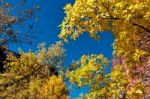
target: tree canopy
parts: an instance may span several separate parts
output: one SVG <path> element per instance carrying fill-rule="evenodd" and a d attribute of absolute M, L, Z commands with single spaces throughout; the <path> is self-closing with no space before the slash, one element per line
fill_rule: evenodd
<path fill-rule="evenodd" d="M 52 45 L 48 48 L 48 50 L 44 47 L 44 43 L 41 43 L 39 46 L 39 50 L 35 53 L 34 54 L 31 50 L 30 52 L 26 53 L 20 50 L 20 56 L 18 59 L 16 56 L 12 55 L 7 56 L 7 60 L 5 62 L 5 67 L 6 71 L 2 74 L 0 74 L 0 97 L 3 98 L 29 98 L 33 99 L 38 98 L 44 99 L 42 98 L 61 99 L 65 99 L 68 97 L 67 94 L 66 86 L 61 75 L 58 76 L 58 72 L 60 74 L 57 70 L 57 69 L 61 70 L 62 66 L 64 50 L 61 42 L 57 42 L 56 44 Z"/>
<path fill-rule="evenodd" d="M 5 55 L 5 59 L 1 60 L 3 63 L 5 71 L 0 73 L 0 98 L 15 98 L 48 99 L 66 99 L 70 98 L 67 87 L 66 80 L 78 87 L 81 88 L 87 85 L 89 86 L 89 91 L 85 94 L 80 94 L 78 98 L 85 99 L 150 99 L 150 6 L 150 0 L 75 0 L 74 4 L 67 4 L 64 9 L 66 15 L 60 26 L 61 31 L 58 37 L 64 41 L 53 43 L 49 48 L 45 48 L 45 42 L 38 45 L 39 50 L 35 52 L 30 51 L 26 53 L 19 49 L 19 57 L 12 53 Z M 107 31 L 112 32 L 114 36 L 115 40 L 113 44 L 113 60 L 108 60 L 104 55 L 100 54 L 94 54 L 84 55 L 77 61 L 72 63 L 68 68 L 64 67 L 65 51 L 63 47 L 63 42 L 69 42 L 69 38 L 75 40 L 80 37 L 83 33 L 88 33 L 90 37 L 99 40 L 100 38 L 99 33 L 101 32 L 105 33 Z M 10 14 L 10 8 L 11 4 L 5 3 L 1 0 L 0 3 L 0 22 L 0 38 L 1 42 L 0 45 L 7 46 L 8 41 L 14 41 L 17 36 L 14 31 L 12 27 L 19 22 L 20 23 L 28 18 L 33 14 L 31 9 L 26 9 L 21 21 L 19 21 L 20 16 L 15 17 Z M 111 72 L 107 74 L 108 65 L 110 62 L 112 63 Z M 36 6 L 36 11 L 40 7 Z"/>
<path fill-rule="evenodd" d="M 86 96 L 86 97 L 90 98 L 94 97 L 95 98 L 110 98 L 114 99 L 118 98 L 139 99 L 148 98 L 150 95 L 150 81 L 149 77 L 150 67 L 150 39 L 149 34 L 150 36 L 150 7 L 149 9 L 150 4 L 150 0 L 91 0 L 75 0 L 74 5 L 68 4 L 64 7 L 66 15 L 61 25 L 60 24 L 61 30 L 59 37 L 67 43 L 69 38 L 76 40 L 80 35 L 87 32 L 92 38 L 96 39 L 100 39 L 98 33 L 101 32 L 110 31 L 114 34 L 115 40 L 113 44 L 114 52 L 113 51 L 114 58 L 112 62 L 112 69 L 111 73 L 106 76 L 110 77 L 106 80 L 102 79 L 109 82 L 102 83 L 99 77 L 98 86 L 100 87 L 91 88 Z M 84 72 L 82 65 L 69 75 L 70 77 L 74 77 L 73 80 L 77 79 L 79 80 L 77 84 L 79 86 L 81 86 L 79 82 L 83 82 L 85 84 L 89 79 L 85 81 L 82 78 L 86 77 L 87 71 L 93 69 L 94 62 L 90 65 L 85 66 L 86 70 Z M 98 77 L 92 76 L 90 80 L 94 81 Z M 83 75 L 77 73 L 81 71 Z M 99 68 L 96 72 L 101 71 Z M 90 59 L 91 61 L 94 59 Z M 96 64 L 95 67 L 96 69 Z M 77 75 L 82 75 L 80 76 Z"/>

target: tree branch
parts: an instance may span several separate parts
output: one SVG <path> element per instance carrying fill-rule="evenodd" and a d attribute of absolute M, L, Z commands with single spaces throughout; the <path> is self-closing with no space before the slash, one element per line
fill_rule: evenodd
<path fill-rule="evenodd" d="M 110 12 L 109 6 L 107 6 L 103 3 L 101 3 L 103 7 L 107 10 L 107 14 L 108 13 L 110 17 L 106 18 L 100 18 L 103 19 L 111 19 L 109 20 L 113 19 L 118 20 L 122 18 L 117 18 L 113 16 Z M 147 28 L 137 23 L 131 22 L 131 24 L 144 30 L 145 30 L 145 31 L 150 33 L 150 29 Z"/>
<path fill-rule="evenodd" d="M 116 18 L 110 13 L 109 8 L 110 7 L 108 7 L 103 3 L 101 3 L 104 8 L 106 9 L 108 14 L 109 14 L 111 20 L 112 19 L 119 19 L 121 18 Z"/>
<path fill-rule="evenodd" d="M 131 24 L 137 27 L 141 28 L 146 31 L 150 33 L 150 29 L 147 28 L 137 23 L 133 23 Z"/>

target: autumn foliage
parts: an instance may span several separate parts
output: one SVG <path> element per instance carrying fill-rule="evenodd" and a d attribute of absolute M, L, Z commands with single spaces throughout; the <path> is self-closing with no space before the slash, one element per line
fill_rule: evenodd
<path fill-rule="evenodd" d="M 62 99 L 66 99 L 67 97 L 67 91 L 62 77 L 58 75 L 57 69 L 63 68 L 59 66 L 62 66 L 64 50 L 62 47 L 62 43 L 61 42 L 57 42 L 56 44 L 48 48 L 48 50 L 44 47 L 44 43 L 41 43 L 39 46 L 39 50 L 35 53 L 34 53 L 31 51 L 27 53 L 24 53 L 24 52 L 20 50 L 20 56 L 18 59 L 17 57 L 13 55 L 9 55 L 6 61 L 5 66 L 6 72 L 0 75 L 1 80 L 0 81 L 0 96 L 3 98 L 33 98 L 31 99 L 39 98 L 43 99 L 44 98 L 48 98 L 55 99 L 59 98 Z"/>
<path fill-rule="evenodd" d="M 27 7 L 26 4 L 27 6 L 26 0 L 17 0 L 19 1 L 15 0 L 19 3 L 15 4 L 12 4 L 10 3 L 6 0 L 0 0 L 0 46 L 3 45 L 7 45 L 11 43 L 32 43 L 31 37 L 30 39 L 27 32 L 26 34 L 26 31 L 21 31 L 22 28 L 24 28 L 25 30 L 25 26 L 23 27 L 24 21 L 25 23 L 28 19 L 32 19 L 31 18 L 35 20 L 36 18 L 37 20 L 37 16 L 34 14 L 39 11 L 40 7 L 40 6 L 36 4 L 36 5 L 31 8 Z M 31 32 L 33 28 L 32 27 L 34 26 L 30 26 L 33 24 L 28 24 L 27 30 Z"/>
<path fill-rule="evenodd" d="M 98 34 L 100 32 L 110 31 L 114 33 L 115 40 L 113 44 L 114 52 L 113 51 L 114 58 L 112 61 L 112 70 L 110 74 L 104 76 L 108 77 L 107 79 L 103 79 L 99 78 L 97 84 L 96 89 L 91 86 L 89 92 L 84 96 L 88 98 L 109 99 L 120 99 L 118 98 L 125 99 L 141 99 L 145 98 L 146 99 L 150 98 L 150 58 L 150 7 L 149 9 L 150 4 L 150 0 L 91 0 L 75 0 L 74 5 L 68 4 L 64 7 L 66 15 L 61 25 L 61 32 L 58 37 L 62 39 L 67 43 L 69 38 L 76 40 L 80 35 L 86 32 L 94 39 L 98 39 L 100 38 Z M 89 79 L 84 81 L 85 78 L 88 73 L 87 71 L 92 69 L 95 62 L 94 62 L 86 66 L 84 71 L 82 65 L 73 72 L 69 73 L 69 78 L 75 77 L 70 81 L 74 84 L 74 79 L 78 79 L 77 85 L 80 86 L 82 85 L 79 82 L 83 82 L 83 85 L 87 83 L 86 81 L 94 81 L 98 76 L 92 76 L 90 80 Z M 99 61 L 95 61 L 101 66 L 103 64 Z M 97 72 L 101 72 L 101 69 L 98 69 Z M 79 74 L 82 76 L 79 78 Z M 98 65 L 95 65 L 95 69 L 96 67 Z M 83 75 L 80 74 L 81 71 Z M 91 61 L 94 59 L 90 59 Z"/>
<path fill-rule="evenodd" d="M 60 26 L 61 31 L 58 37 L 64 41 L 68 43 L 70 38 L 74 40 L 80 37 L 83 33 L 88 33 L 90 37 L 99 40 L 100 39 L 99 34 L 101 32 L 112 32 L 115 39 L 113 45 L 114 50 L 113 53 L 113 58 L 110 62 L 104 55 L 100 54 L 95 54 L 83 55 L 79 61 L 73 63 L 65 70 L 64 65 L 63 67 L 65 53 L 62 42 L 58 42 L 52 45 L 46 50 L 44 42 L 38 45 L 39 50 L 35 52 L 30 51 L 26 53 L 21 50 L 20 49 L 19 58 L 12 54 L 7 55 L 7 58 L 4 62 L 4 67 L 6 71 L 0 74 L 0 98 L 26 98 L 37 99 L 35 98 L 44 99 L 68 99 L 69 96 L 65 80 L 80 88 L 87 86 L 89 87 L 88 93 L 79 95 L 78 98 L 85 99 L 150 99 L 150 0 L 75 0 L 75 4 L 67 4 L 64 8 L 66 15 Z M 0 7 L 0 35 L 1 35 L 7 38 L 0 38 L 1 44 L 5 44 L 5 40 L 8 41 L 14 39 L 15 32 L 11 28 L 7 30 L 2 30 L 11 26 L 17 22 L 17 17 L 11 16 L 8 14 L 4 13 L 4 8 L 7 8 L 11 6 L 8 2 L 4 6 Z M 107 74 L 108 65 L 111 61 L 112 65 L 111 72 Z"/>

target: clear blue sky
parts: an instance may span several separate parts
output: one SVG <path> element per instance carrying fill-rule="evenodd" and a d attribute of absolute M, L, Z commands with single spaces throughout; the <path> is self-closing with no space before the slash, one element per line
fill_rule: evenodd
<path fill-rule="evenodd" d="M 48 46 L 53 43 L 54 43 L 59 40 L 58 35 L 60 31 L 60 28 L 58 27 L 63 19 L 65 15 L 63 11 L 63 7 L 64 7 L 66 3 L 72 3 L 75 1 L 73 0 L 29 0 L 30 5 L 34 4 L 32 3 L 34 2 L 38 2 L 38 3 L 41 7 L 40 13 L 39 11 L 37 15 L 40 17 L 40 18 L 37 24 L 36 22 L 34 29 L 36 33 L 30 34 L 36 36 L 33 39 L 34 44 L 32 45 L 23 44 L 15 45 L 14 44 L 9 46 L 9 48 L 17 52 L 18 48 L 20 47 L 25 51 L 29 51 L 27 50 L 31 49 L 34 51 L 38 50 L 37 49 L 37 45 L 41 42 L 43 41 L 46 42 L 47 46 Z M 82 35 L 80 38 L 75 41 L 72 40 L 68 43 L 70 44 L 64 44 L 64 49 L 65 47 L 66 51 L 67 56 L 65 60 L 65 64 L 68 65 L 73 60 L 78 60 L 83 54 L 100 53 L 104 54 L 107 58 L 111 60 L 112 58 L 112 47 L 113 39 L 114 41 L 113 34 L 110 32 L 106 32 L 108 33 L 100 33 L 101 39 L 100 41 L 96 41 L 92 39 L 86 34 Z M 79 93 L 83 91 L 87 91 L 86 89 L 78 90 L 75 89 L 75 91 L 71 91 L 71 98 L 74 99 L 75 96 Z M 16 0 L 14 0 L 10 2 L 16 2 Z M 23 29 L 22 31 L 24 31 Z M 30 24 L 30 21 L 29 22 Z M 36 32 L 37 31 L 39 32 Z M 40 32 L 41 31 L 43 32 Z M 110 65 L 111 67 L 111 64 Z"/>

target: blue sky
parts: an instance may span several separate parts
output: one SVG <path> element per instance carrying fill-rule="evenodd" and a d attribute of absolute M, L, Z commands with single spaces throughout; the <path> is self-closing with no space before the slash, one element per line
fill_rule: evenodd
<path fill-rule="evenodd" d="M 9 45 L 9 48 L 17 52 L 18 48 L 20 47 L 26 52 L 30 49 L 32 49 L 34 51 L 38 50 L 37 49 L 37 45 L 41 42 L 43 41 L 46 42 L 47 46 L 47 47 L 51 44 L 56 43 L 54 42 L 59 41 L 58 35 L 60 32 L 60 28 L 58 27 L 63 19 L 65 15 L 63 11 L 63 7 L 64 7 L 66 3 L 72 3 L 75 1 L 73 0 L 29 0 L 29 5 L 31 5 L 34 3 L 32 2 L 37 2 L 41 7 L 40 13 L 39 11 L 37 15 L 41 18 L 39 20 L 34 26 L 35 33 L 34 33 L 30 35 L 34 35 L 35 38 L 33 38 L 33 45 L 23 44 L 19 44 L 17 45 L 13 44 Z M 68 44 L 64 44 L 64 49 L 65 47 L 67 56 L 65 60 L 65 64 L 67 65 L 73 61 L 71 60 L 77 60 L 84 54 L 86 55 L 89 54 L 97 53 L 95 54 L 101 53 L 105 55 L 108 59 L 112 59 L 112 45 L 114 38 L 113 39 L 113 34 L 110 32 L 106 32 L 104 33 L 100 33 L 101 39 L 100 41 L 96 41 L 96 40 L 90 38 L 87 34 L 88 33 L 82 34 L 80 38 L 75 41 L 72 40 L 68 42 L 70 43 Z M 73 99 L 79 93 L 83 91 L 88 91 L 85 89 L 79 90 L 75 89 L 75 91 L 71 91 L 71 98 Z M 14 1 L 16 0 L 12 1 L 10 2 L 16 2 Z M 29 21 L 28 21 L 29 23 L 31 22 Z M 22 31 L 24 31 L 23 28 Z M 111 65 L 112 64 L 108 65 L 111 66 Z M 40 32 L 41 31 L 43 32 Z"/>

